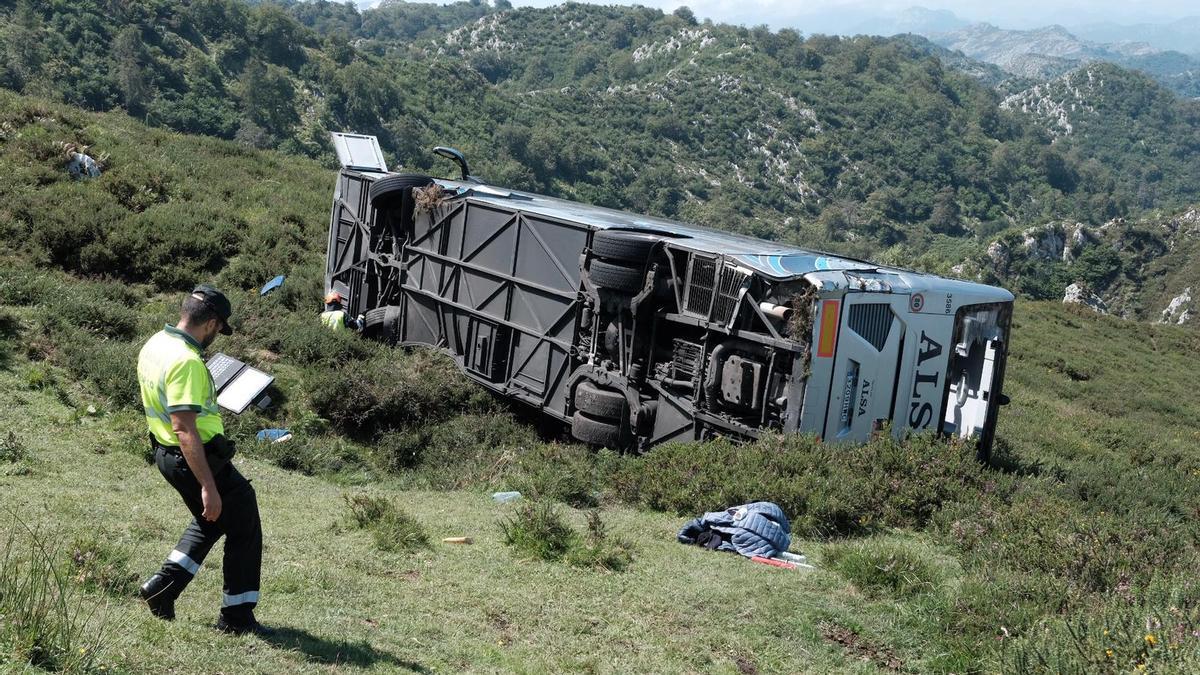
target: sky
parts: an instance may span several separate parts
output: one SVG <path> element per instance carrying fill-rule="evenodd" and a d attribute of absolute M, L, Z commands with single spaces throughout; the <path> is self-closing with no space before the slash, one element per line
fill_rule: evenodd
<path fill-rule="evenodd" d="M 699 18 L 710 18 L 716 22 L 752 25 L 767 24 L 774 28 L 794 28 L 805 33 L 825 32 L 832 33 L 854 32 L 855 27 L 916 5 L 933 9 L 951 9 L 958 17 L 972 22 L 985 21 L 1004 28 L 1031 28 L 1054 24 L 1073 26 L 1104 22 L 1127 23 L 1162 23 L 1200 13 L 1200 3 L 1184 0 L 1006 0 L 999 2 L 992 0 L 909 0 L 870 2 L 859 0 L 690 0 L 682 3 L 677 0 L 640 0 L 636 2 L 599 2 L 595 4 L 640 4 L 670 11 L 681 5 L 689 6 Z M 513 0 L 516 5 L 542 6 L 559 4 L 562 0 Z"/>

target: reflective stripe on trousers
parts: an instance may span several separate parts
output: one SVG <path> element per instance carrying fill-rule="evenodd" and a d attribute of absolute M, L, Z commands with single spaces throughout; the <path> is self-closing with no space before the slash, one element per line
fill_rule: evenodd
<path fill-rule="evenodd" d="M 190 582 L 212 548 L 221 538 L 225 538 L 223 568 L 224 583 L 222 608 L 250 609 L 258 601 L 261 569 L 262 533 L 255 491 L 248 480 L 243 477 L 230 462 L 215 470 L 214 477 L 222 502 L 222 512 L 215 523 L 202 519 L 203 507 L 200 487 L 183 457 L 158 448 L 155 455 L 157 465 L 164 478 L 177 490 L 193 517 L 160 570 L 161 574 L 175 582 L 176 596 Z"/>

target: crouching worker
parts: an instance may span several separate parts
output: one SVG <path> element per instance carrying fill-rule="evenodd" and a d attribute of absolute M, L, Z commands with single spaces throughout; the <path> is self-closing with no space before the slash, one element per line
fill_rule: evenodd
<path fill-rule="evenodd" d="M 349 328 L 361 333 L 363 326 L 362 317 L 352 318 L 344 308 L 343 299 L 340 293 L 334 290 L 324 297 L 325 310 L 320 316 L 320 320 L 325 327 L 336 332 Z"/>
<path fill-rule="evenodd" d="M 199 570 L 210 550 L 223 535 L 225 539 L 223 600 L 215 628 L 228 633 L 268 635 L 271 631 L 256 621 L 253 611 L 259 599 L 262 535 L 255 490 L 233 465 L 234 444 L 225 438 L 213 381 L 202 358 L 202 351 L 212 343 L 217 334 L 230 335 L 231 306 L 227 298 L 212 286 L 200 285 L 183 300 L 178 326 L 167 326 L 148 340 L 139 354 L 137 371 L 155 462 L 163 477 L 179 494 L 193 518 L 159 570 L 139 590 L 154 616 L 167 620 L 175 618 L 174 602 Z"/>

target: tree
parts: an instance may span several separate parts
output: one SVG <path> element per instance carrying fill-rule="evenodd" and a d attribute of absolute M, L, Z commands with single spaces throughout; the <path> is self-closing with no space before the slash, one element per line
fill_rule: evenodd
<path fill-rule="evenodd" d="M 696 25 L 697 21 L 693 11 L 685 5 L 683 5 L 674 10 L 673 15 L 682 20 L 689 25 Z"/>
<path fill-rule="evenodd" d="M 305 29 L 279 6 L 273 4 L 265 3 L 257 7 L 252 17 L 250 31 L 252 41 L 264 59 L 271 63 L 286 66 L 293 69 L 297 68 L 305 62 L 305 56 L 303 47 L 308 38 Z"/>
<path fill-rule="evenodd" d="M 948 186 L 941 189 L 937 194 L 934 200 L 934 205 L 928 221 L 928 225 L 932 231 L 944 234 L 958 234 L 961 230 L 960 210 L 957 203 L 955 190 Z"/>
<path fill-rule="evenodd" d="M 115 66 L 117 83 L 122 93 L 125 107 L 131 114 L 140 115 L 144 113 L 145 109 L 153 94 L 146 68 L 149 57 L 145 50 L 140 30 L 136 26 L 130 25 L 121 30 L 114 41 L 112 53 Z"/>
<path fill-rule="evenodd" d="M 294 101 L 295 91 L 287 72 L 279 67 L 265 64 L 255 59 L 248 64 L 239 81 L 240 96 L 243 114 L 251 121 L 275 136 L 287 135 L 291 128 L 298 120 Z"/>
<path fill-rule="evenodd" d="M 47 51 L 42 36 L 43 28 L 41 16 L 35 11 L 32 4 L 27 0 L 22 0 L 17 6 L 9 22 L 0 33 L 0 45 L 2 45 L 6 63 L 4 69 L 7 73 L 2 72 L 15 88 L 22 89 L 26 83 L 36 76 L 47 59 Z"/>

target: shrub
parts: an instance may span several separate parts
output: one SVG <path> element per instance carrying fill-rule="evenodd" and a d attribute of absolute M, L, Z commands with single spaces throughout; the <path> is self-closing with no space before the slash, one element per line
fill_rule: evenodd
<path fill-rule="evenodd" d="M 136 575 L 129 570 L 130 553 L 99 536 L 91 535 L 76 538 L 69 550 L 69 565 L 75 582 L 90 590 L 97 590 L 119 596 L 132 596 L 135 587 Z"/>
<path fill-rule="evenodd" d="M 0 462 L 5 463 L 15 463 L 27 459 L 30 454 L 23 441 L 16 435 L 14 431 L 9 430 L 6 435 L 0 436 Z"/>
<path fill-rule="evenodd" d="M 272 462 L 281 468 L 309 475 L 327 476 L 366 468 L 361 452 L 339 437 L 322 434 L 313 435 L 298 431 L 293 431 L 293 438 L 284 442 L 252 441 L 239 445 L 247 450 L 249 454 Z"/>
<path fill-rule="evenodd" d="M 548 499 L 564 502 L 573 507 L 589 507 L 598 505 L 602 487 L 602 478 L 594 452 L 584 446 L 553 443 L 540 443 L 528 448 L 524 448 L 514 456 L 511 466 L 504 470 L 504 482 L 508 488 L 519 491 L 536 499 Z"/>
<path fill-rule="evenodd" d="M 390 552 L 411 552 L 428 547 L 430 542 L 428 535 L 417 520 L 398 506 L 395 502 L 385 498 L 366 495 L 357 495 L 352 497 L 347 495 L 344 499 L 347 503 L 352 524 L 359 529 L 370 530 L 377 549 Z"/>
<path fill-rule="evenodd" d="M 604 571 L 624 571 L 634 560 L 634 548 L 628 541 L 610 535 L 598 509 L 588 511 L 586 530 L 582 536 L 567 522 L 553 502 L 546 500 L 528 500 L 518 504 L 513 514 L 499 523 L 506 542 L 519 557 L 553 562 L 564 561 L 573 566 Z"/>
<path fill-rule="evenodd" d="M 46 548 L 44 539 L 38 532 L 28 532 L 27 536 L 19 536 L 18 528 L 12 527 L 0 551 L 0 617 L 0 648 L 12 661 L 51 671 L 89 672 L 95 662 L 98 650 L 103 642 L 103 635 L 90 620 L 95 612 L 59 571 L 53 552 Z"/>
<path fill-rule="evenodd" d="M 156 207 L 123 220 L 108 234 L 106 241 L 107 252 L 97 253 L 96 259 L 102 267 L 88 271 L 96 273 L 118 270 L 123 278 L 135 281 L 149 281 L 161 290 L 190 290 L 197 282 L 223 266 L 227 257 L 235 253 L 239 233 L 247 224 L 224 209 L 217 209 L 206 204 L 180 201 Z"/>
<path fill-rule="evenodd" d="M 106 194 L 85 182 L 57 186 L 52 195 L 42 192 L 31 193 L 23 199 L 18 197 L 15 209 L 19 218 L 32 225 L 31 241 L 44 252 L 45 259 L 62 269 L 71 271 L 83 269 L 83 251 L 95 245 L 104 246 L 105 236 L 130 214 Z"/>
<path fill-rule="evenodd" d="M 612 537 L 602 519 L 600 512 L 599 509 L 588 511 L 586 531 L 583 541 L 578 543 L 572 548 L 567 557 L 569 563 L 577 567 L 589 568 L 606 571 L 624 571 L 633 562 L 634 552 L 632 544 L 621 538 Z"/>
<path fill-rule="evenodd" d="M 174 191 L 173 179 L 157 170 L 138 163 L 107 170 L 98 183 L 124 207 L 135 212 L 141 212 L 154 205 L 169 202 Z"/>
<path fill-rule="evenodd" d="M 382 519 L 393 506 L 391 502 L 385 498 L 362 494 L 353 496 L 345 495 L 344 499 L 347 504 L 351 521 L 359 529 L 369 528 Z"/>
<path fill-rule="evenodd" d="M 431 350 L 417 349 L 409 352 L 396 350 L 364 362 L 350 364 L 328 371 L 317 371 L 308 383 L 312 409 L 322 417 L 330 420 L 334 427 L 354 438 L 369 439 L 379 432 L 438 422 L 453 415 L 486 408 L 488 399 L 482 389 L 473 385 L 455 369 L 449 359 Z"/>
<path fill-rule="evenodd" d="M 32 390 L 38 390 L 54 388 L 58 385 L 57 379 L 51 370 L 47 368 L 45 364 L 38 364 L 29 364 L 25 370 L 23 378 L 25 388 Z"/>
<path fill-rule="evenodd" d="M 100 284 L 68 284 L 43 300 L 43 308 L 38 316 L 41 329 L 54 335 L 82 331 L 101 339 L 130 340 L 138 334 L 140 314 L 135 310 L 137 299 L 133 293 L 118 285 Z"/>
<path fill-rule="evenodd" d="M 1146 597 L 1120 596 L 1098 609 L 1094 608 L 1042 621 L 1025 635 L 1017 636 L 1003 645 L 1002 669 L 1008 672 L 1195 672 L 1200 660 L 1200 616 L 1195 612 L 1197 587 L 1194 580 L 1180 585 L 1162 584 Z"/>
<path fill-rule="evenodd" d="M 506 544 L 513 548 L 516 554 L 523 557 L 548 561 L 557 561 L 563 559 L 578 543 L 578 535 L 563 518 L 553 503 L 546 501 L 524 501 L 517 506 L 514 514 L 500 523 Z"/>
<path fill-rule="evenodd" d="M 29 306 L 45 301 L 61 290 L 61 282 L 49 273 L 18 265 L 5 261 L 3 273 L 0 277 L 0 304 L 16 306 Z"/>
<path fill-rule="evenodd" d="M 416 427 L 383 435 L 375 446 L 375 457 L 378 464 L 391 472 L 414 468 L 425 484 L 436 489 L 462 489 L 468 487 L 493 486 L 519 454 L 537 442 L 534 432 L 511 416 L 499 413 L 481 414 L 468 413 L 450 418 L 432 425 Z"/>
<path fill-rule="evenodd" d="M 372 535 L 377 548 L 383 551 L 392 552 L 411 552 L 429 547 L 429 537 L 418 521 L 410 515 L 398 509 L 391 509 L 372 527 Z"/>
<path fill-rule="evenodd" d="M 65 338 L 54 357 L 54 361 L 63 367 L 74 377 L 91 382 L 96 390 L 113 401 L 114 405 L 137 409 L 141 404 L 140 392 L 136 377 L 136 364 L 140 345 L 136 343 L 111 341 L 92 341 L 75 337 Z"/>
<path fill-rule="evenodd" d="M 693 514 L 758 500 L 776 501 L 791 518 L 794 532 L 817 536 L 835 536 L 868 532 L 880 526 L 920 526 L 926 524 L 941 505 L 972 495 L 983 482 L 983 469 L 974 461 L 974 451 L 967 445 L 920 436 L 900 442 L 888 436 L 863 445 L 825 444 L 809 436 L 791 435 L 768 438 L 753 444 L 738 447 L 726 441 L 668 444 L 619 468 L 612 479 L 614 492 L 635 503 L 681 514 Z"/>
<path fill-rule="evenodd" d="M 869 595 L 888 595 L 896 597 L 906 597 L 933 590 L 942 578 L 937 569 L 929 562 L 927 554 L 915 551 L 910 547 L 890 542 L 864 541 L 831 545 L 824 552 L 823 559 L 826 564 L 844 576 Z"/>
<path fill-rule="evenodd" d="M 238 336 L 239 342 L 274 352 L 298 364 L 329 369 L 356 362 L 384 351 L 382 345 L 363 339 L 350 331 L 334 332 L 321 325 L 316 310 L 306 313 L 285 312 L 276 306 L 263 311 L 253 308 L 239 317 L 242 334 Z"/>

